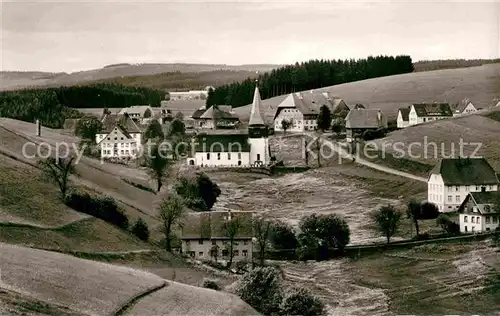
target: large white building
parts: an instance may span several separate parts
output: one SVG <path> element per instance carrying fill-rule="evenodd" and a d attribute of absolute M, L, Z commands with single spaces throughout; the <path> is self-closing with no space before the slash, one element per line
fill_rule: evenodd
<path fill-rule="evenodd" d="M 127 115 L 117 115 L 107 114 L 102 118 L 103 130 L 96 134 L 96 141 L 101 153 L 101 158 L 135 158 L 141 148 L 142 142 L 142 132 L 132 119 Z"/>
<path fill-rule="evenodd" d="M 254 97 L 251 110 L 248 128 L 248 132 L 242 132 L 237 130 L 227 133 L 200 133 L 194 139 L 194 150 L 191 155 L 187 160 L 187 165 L 194 165 L 204 167 L 237 167 L 260 166 L 267 166 L 270 162 L 270 156 L 268 134 L 268 128 L 265 124 L 261 114 L 261 100 L 258 88 L 255 88 Z"/>
<path fill-rule="evenodd" d="M 410 107 L 409 118 L 408 125 L 410 126 L 442 119 L 451 118 L 453 117 L 453 111 L 448 103 L 423 103 L 421 104 L 412 104 Z"/>
<path fill-rule="evenodd" d="M 277 106 L 274 118 L 274 131 L 283 131 L 283 121 L 287 121 L 291 123 L 291 125 L 287 131 L 294 132 L 302 132 L 310 130 L 315 130 L 317 127 L 317 119 L 321 106 L 325 105 L 329 108 L 332 114 L 332 118 L 339 118 L 344 119 L 349 111 L 349 108 L 343 100 L 336 97 L 332 97 L 326 92 L 321 93 L 312 90 L 308 92 L 299 92 L 290 94 Z"/>
<path fill-rule="evenodd" d="M 473 192 L 469 193 L 459 209 L 459 217 L 460 231 L 463 233 L 477 233 L 481 232 L 494 231 L 500 227 L 500 209 L 498 209 L 500 200 L 500 192 L 496 191 L 492 191 L 488 192 Z"/>
<path fill-rule="evenodd" d="M 213 211 L 209 212 L 196 212 L 190 213 L 185 217 L 181 233 L 181 246 L 182 252 L 197 260 L 214 260 L 229 261 L 230 242 L 225 224 L 229 221 L 234 220 L 238 221 L 240 229 L 238 230 L 233 247 L 233 261 L 247 261 L 251 262 L 253 250 L 253 212 L 229 211 Z"/>
<path fill-rule="evenodd" d="M 487 161 L 483 158 L 458 158 L 456 159 L 441 159 L 431 172 L 428 179 L 428 201 L 437 205 L 440 212 L 448 212 L 457 211 L 470 192 L 481 192 L 498 191 L 500 183 L 495 171 Z"/>

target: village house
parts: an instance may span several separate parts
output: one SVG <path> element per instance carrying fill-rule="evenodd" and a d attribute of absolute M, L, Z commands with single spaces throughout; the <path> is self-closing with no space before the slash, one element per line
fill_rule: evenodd
<path fill-rule="evenodd" d="M 96 145 L 100 148 L 101 158 L 134 158 L 141 148 L 142 140 L 142 132 L 136 124 L 127 114 L 121 115 L 105 114 L 102 119 L 103 127 L 102 131 L 96 134 Z"/>
<path fill-rule="evenodd" d="M 346 127 L 346 141 L 350 142 L 354 141 L 358 138 L 361 138 L 364 132 L 369 131 L 376 131 L 380 129 L 387 129 L 388 126 L 386 117 L 380 109 L 364 109 L 360 108 L 358 109 L 354 109 L 349 112 L 345 120 L 346 120 L 345 129 Z"/>
<path fill-rule="evenodd" d="M 499 190 L 499 180 L 492 166 L 483 158 L 452 158 L 450 159 L 441 159 L 431 172 L 428 178 L 428 201 L 437 205 L 440 212 L 449 212 L 456 211 L 470 192 L 487 192 Z"/>
<path fill-rule="evenodd" d="M 317 129 L 317 117 L 323 105 L 327 106 L 332 114 L 332 119 L 344 119 L 350 109 L 343 100 L 337 97 L 332 97 L 326 92 L 322 92 L 322 93 L 312 90 L 308 92 L 299 92 L 290 94 L 277 106 L 274 118 L 274 131 L 283 131 L 283 121 L 287 121 L 291 123 L 290 128 L 286 131 L 295 132 L 302 132 Z"/>
<path fill-rule="evenodd" d="M 420 104 L 413 104 L 410 106 L 409 119 L 409 127 L 414 125 L 437 120 L 444 119 L 453 117 L 453 111 L 448 103 L 422 103 Z"/>
<path fill-rule="evenodd" d="M 232 106 L 226 105 L 214 105 L 205 111 L 199 118 L 200 124 L 200 128 L 209 129 L 232 129 L 236 128 L 240 122 L 239 118 L 233 110 Z"/>
<path fill-rule="evenodd" d="M 410 108 L 408 107 L 403 107 L 405 108 L 400 108 L 398 112 L 397 123 L 397 128 L 401 129 L 409 126 L 409 118 Z"/>
<path fill-rule="evenodd" d="M 261 115 L 261 102 L 259 90 L 256 87 L 252 105 L 248 127 L 248 131 L 235 130 L 228 133 L 199 133 L 194 139 L 194 151 L 187 159 L 187 164 L 203 167 L 237 167 L 260 166 L 267 166 L 270 162 L 270 156 L 268 136 L 269 131 Z"/>
<path fill-rule="evenodd" d="M 251 261 L 253 252 L 253 212 L 231 211 L 212 211 L 210 212 L 190 212 L 185 218 L 181 230 L 181 246 L 182 252 L 197 260 L 214 260 L 229 261 L 230 241 L 227 233 L 226 224 L 230 221 L 238 221 L 240 227 L 233 242 L 233 261 Z"/>
<path fill-rule="evenodd" d="M 169 92 L 166 98 L 169 98 L 169 100 L 203 100 L 207 99 L 210 89 L 215 90 L 215 88 L 211 86 L 207 86 L 202 90 L 195 90 L 176 92 Z"/>
<path fill-rule="evenodd" d="M 477 112 L 479 109 L 474 106 L 472 102 L 468 99 L 464 99 L 464 100 L 457 104 L 455 104 L 454 109 L 453 116 L 458 116 L 470 114 Z"/>
<path fill-rule="evenodd" d="M 491 191 L 489 192 L 471 192 L 468 194 L 458 210 L 459 216 L 460 232 L 465 233 L 477 233 L 498 230 L 500 219 L 500 192 L 496 191 Z"/>
<path fill-rule="evenodd" d="M 147 105 L 142 105 L 140 106 L 133 106 L 121 109 L 118 114 L 123 115 L 128 114 L 129 117 L 137 123 L 142 124 L 148 124 L 152 118 L 153 116 L 153 110 L 151 106 Z"/>

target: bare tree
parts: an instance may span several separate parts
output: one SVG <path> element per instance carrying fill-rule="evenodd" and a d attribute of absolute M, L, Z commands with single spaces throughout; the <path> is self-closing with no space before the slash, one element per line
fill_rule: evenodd
<path fill-rule="evenodd" d="M 263 266 L 265 262 L 265 256 L 267 247 L 269 244 L 270 222 L 265 220 L 261 218 L 254 221 L 254 231 L 257 242 L 259 249 L 259 255 L 260 265 Z"/>
<path fill-rule="evenodd" d="M 159 210 L 162 226 L 162 231 L 165 236 L 165 247 L 167 251 L 171 251 L 172 231 L 175 225 L 179 225 L 181 221 L 185 214 L 184 204 L 182 198 L 175 194 L 171 194 L 166 197 L 162 199 L 159 205 Z"/>
<path fill-rule="evenodd" d="M 48 180 L 54 183 L 59 187 L 61 194 L 62 199 L 64 199 L 69 188 L 69 176 L 75 172 L 74 161 L 76 157 L 72 156 L 67 158 L 60 158 L 56 159 L 52 157 L 49 157 L 39 162 L 43 177 Z"/>
<path fill-rule="evenodd" d="M 236 240 L 236 238 L 239 232 L 242 227 L 242 225 L 239 219 L 233 217 L 223 224 L 223 230 L 225 234 L 225 235 L 229 240 L 229 261 L 227 267 L 230 268 L 232 264 L 234 256 L 234 247 Z"/>

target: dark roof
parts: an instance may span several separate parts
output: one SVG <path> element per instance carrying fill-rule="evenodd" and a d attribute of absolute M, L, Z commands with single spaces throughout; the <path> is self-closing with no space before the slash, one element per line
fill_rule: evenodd
<path fill-rule="evenodd" d="M 195 139 L 196 142 L 195 147 L 196 152 L 250 152 L 250 145 L 248 141 L 248 134 L 206 134 L 198 134 Z"/>
<path fill-rule="evenodd" d="M 350 110 L 346 117 L 346 128 L 379 128 L 384 127 L 382 128 L 387 128 L 387 119 L 381 111 L 377 109 L 354 109 Z M 381 117 L 380 121 L 378 117 L 380 111 Z"/>
<path fill-rule="evenodd" d="M 400 108 L 399 111 L 401 113 L 403 121 L 409 121 L 409 118 L 410 108 L 406 107 L 402 108 Z"/>
<path fill-rule="evenodd" d="M 230 212 L 224 211 L 213 211 L 211 212 L 200 212 L 188 213 L 184 220 L 181 235 L 181 239 L 200 239 L 223 238 L 227 238 L 224 227 L 230 213 L 233 219 L 237 219 L 241 225 L 241 226 L 235 238 L 253 238 L 253 230 L 252 226 L 253 214 L 252 212 L 246 212 L 234 211 Z"/>
<path fill-rule="evenodd" d="M 478 185 L 499 184 L 498 178 L 492 166 L 483 158 L 459 158 L 455 159 L 441 159 L 431 172 L 431 174 L 440 174 L 442 177 L 445 185 Z"/>
<path fill-rule="evenodd" d="M 362 104 L 358 104 L 360 103 L 356 104 L 353 108 L 354 109 L 365 109 L 365 106 Z"/>
<path fill-rule="evenodd" d="M 194 119 L 198 119 L 202 117 L 201 116 L 205 113 L 206 109 L 198 109 L 190 116 Z"/>
<path fill-rule="evenodd" d="M 471 192 L 470 194 L 473 198 L 476 203 L 479 204 L 494 204 L 500 201 L 500 192 L 496 191 L 490 191 L 486 192 Z"/>
<path fill-rule="evenodd" d="M 238 120 L 238 116 L 232 111 L 232 107 L 230 106 L 220 105 L 222 106 L 212 106 L 207 110 L 199 117 L 202 119 L 229 119 Z"/>
<path fill-rule="evenodd" d="M 119 126 L 121 130 L 127 133 L 141 133 L 141 131 L 132 119 L 126 115 L 106 114 L 101 121 L 103 124 L 103 128 L 102 132 L 109 133 L 117 126 Z"/>
<path fill-rule="evenodd" d="M 426 116 L 453 116 L 453 112 L 449 104 L 447 103 L 423 103 L 419 104 L 412 104 L 415 109 L 417 116 L 421 117 Z"/>

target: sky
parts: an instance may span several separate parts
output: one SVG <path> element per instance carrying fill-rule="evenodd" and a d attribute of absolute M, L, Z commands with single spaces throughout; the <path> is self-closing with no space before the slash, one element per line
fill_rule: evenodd
<path fill-rule="evenodd" d="M 167 63 L 266 64 L 285 64 L 317 58 L 332 59 L 362 58 L 372 55 L 410 55 L 414 61 L 434 59 L 467 58 L 500 58 L 500 0 L 480 1 L 368 1 L 280 1 L 276 0 L 220 1 L 154 1 L 150 0 L 134 1 L 47 1 L 1 0 L 1 53 L 0 66 L 1 70 L 68 72 L 92 69 L 115 63 Z"/>

